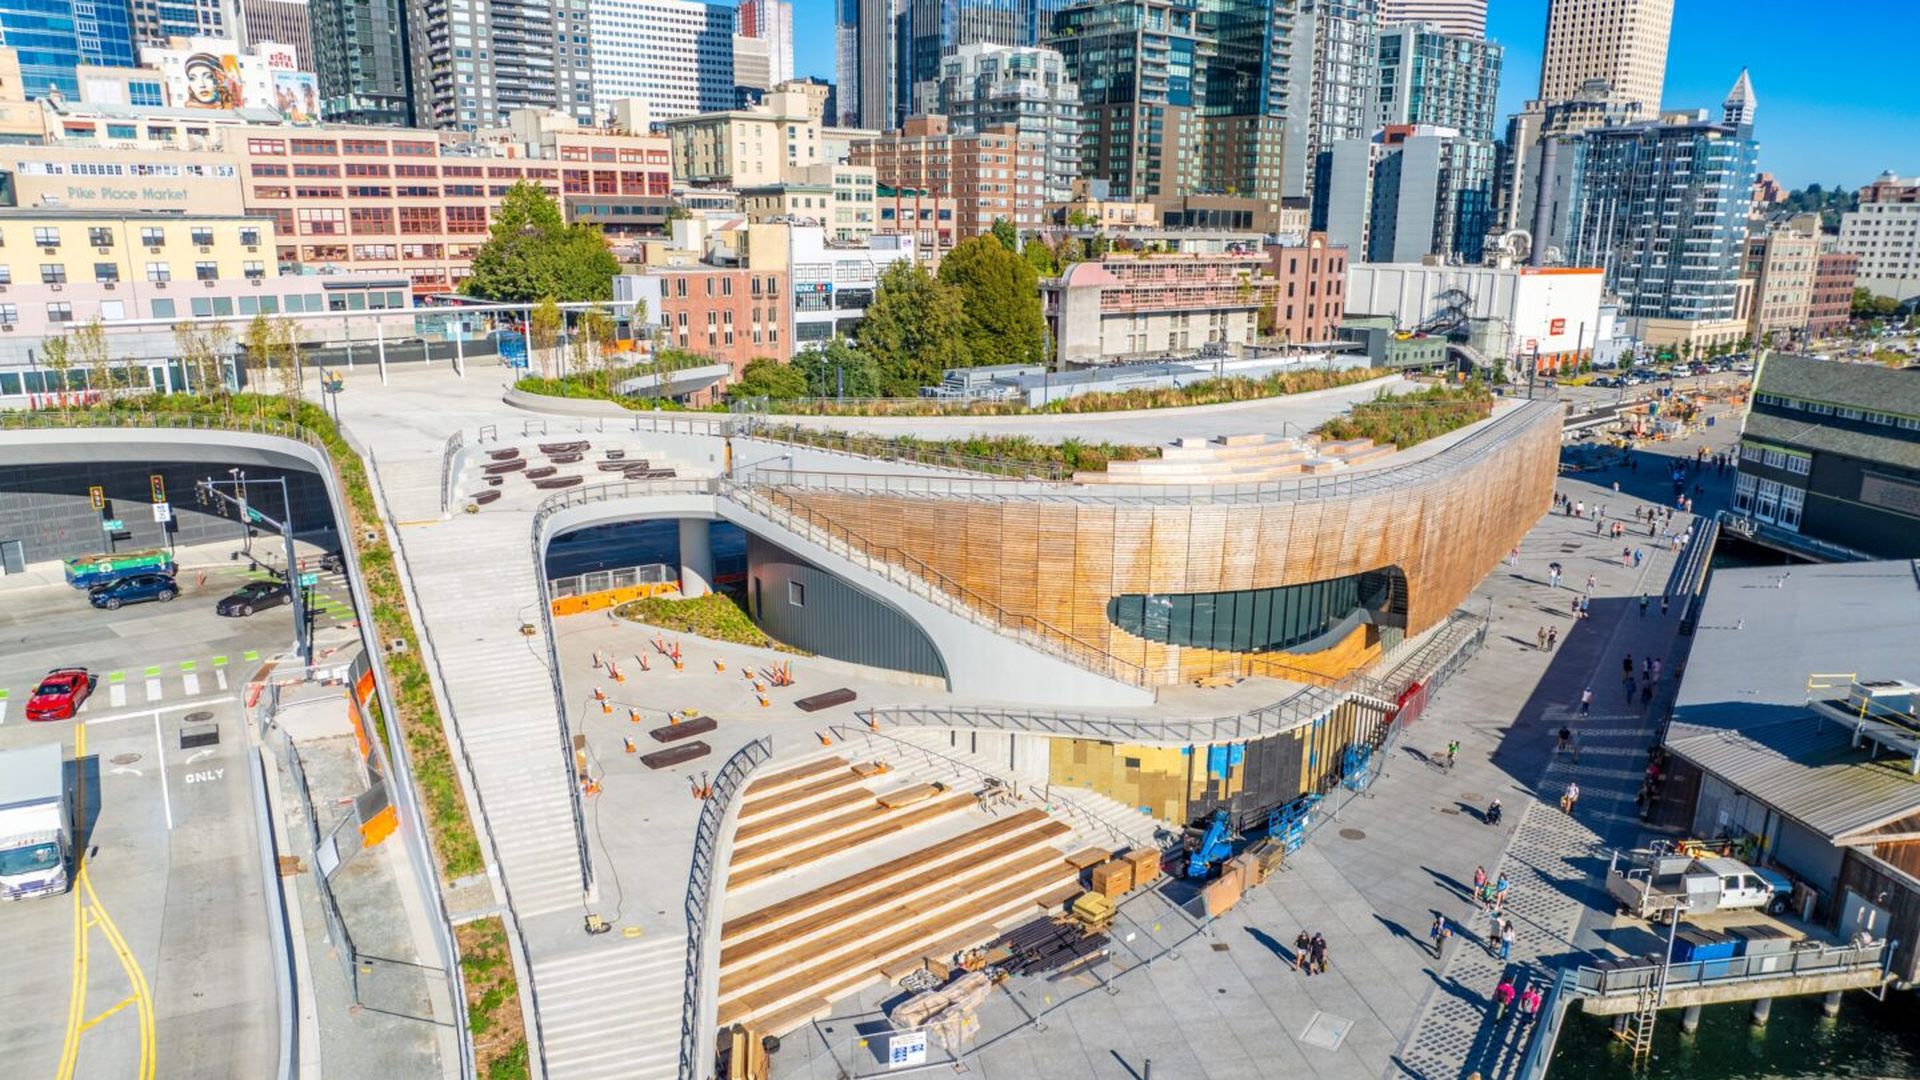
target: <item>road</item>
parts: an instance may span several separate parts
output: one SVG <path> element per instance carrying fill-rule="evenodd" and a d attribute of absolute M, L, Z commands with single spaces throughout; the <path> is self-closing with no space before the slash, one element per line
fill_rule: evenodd
<path fill-rule="evenodd" d="M 81 861 L 70 893 L 0 907 L 0 938 L 9 961 L 0 988 L 0 1040 L 17 1075 L 41 1077 L 253 1077 L 270 1075 L 276 1061 L 278 1020 L 251 786 L 246 770 L 253 762 L 240 697 L 250 675 L 291 640 L 290 608 L 280 607 L 242 621 L 215 616 L 213 602 L 248 579 L 239 567 L 182 577 L 183 595 L 170 603 L 147 603 L 109 612 L 90 608 L 80 592 L 61 584 L 10 585 L 0 600 L 0 750 L 56 742 L 78 767 L 74 776 Z M 76 721 L 27 723 L 23 707 L 40 674 L 65 665 L 85 665 L 100 676 L 98 687 Z M 182 746 L 183 728 L 203 729 L 216 726 L 218 742 Z"/>

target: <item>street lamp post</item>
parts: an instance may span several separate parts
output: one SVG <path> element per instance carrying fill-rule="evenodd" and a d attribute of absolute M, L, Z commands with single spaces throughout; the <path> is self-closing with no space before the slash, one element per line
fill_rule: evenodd
<path fill-rule="evenodd" d="M 309 624 L 309 606 L 305 588 L 300 579 L 294 539 L 290 493 L 284 477 L 249 480 L 242 470 L 229 469 L 232 479 L 225 481 L 203 479 L 197 486 L 203 501 L 218 499 L 239 509 L 243 527 L 249 535 L 251 522 L 259 521 L 278 529 L 284 541 L 286 563 L 285 580 L 295 620 L 296 650 L 304 669 L 311 669 L 313 654 Z M 251 484 L 277 485 L 283 498 L 284 514 L 282 520 L 276 521 L 250 506 L 247 497 L 247 486 Z M 232 488 L 236 494 L 230 494 L 221 488 Z"/>

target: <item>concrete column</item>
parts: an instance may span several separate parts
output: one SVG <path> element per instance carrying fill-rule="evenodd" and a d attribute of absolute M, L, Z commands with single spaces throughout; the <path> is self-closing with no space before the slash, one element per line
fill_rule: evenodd
<path fill-rule="evenodd" d="M 1617 1035 L 1623 1035 L 1628 1031 L 1630 1019 L 1629 1014 L 1617 1014 L 1612 1019 L 1612 1032 Z"/>
<path fill-rule="evenodd" d="M 709 521 L 699 518 L 681 518 L 678 523 L 681 572 L 681 590 L 683 597 L 692 598 L 703 596 L 711 592 L 711 582 L 714 572 L 713 559 L 709 536 Z"/>
<path fill-rule="evenodd" d="M 1754 1001 L 1752 1012 L 1752 1022 L 1754 1026 L 1765 1026 L 1770 1018 L 1771 998 L 1761 998 Z"/>
<path fill-rule="evenodd" d="M 1690 1035 L 1695 1033 L 1699 1027 L 1701 1011 L 1701 1005 L 1688 1005 L 1682 1012 L 1680 1022 L 1682 1032 Z"/>
<path fill-rule="evenodd" d="M 1836 991 L 1824 995 L 1822 1002 L 1822 1011 L 1824 1017 L 1831 1018 L 1837 1016 L 1841 1006 L 1842 992 Z"/>

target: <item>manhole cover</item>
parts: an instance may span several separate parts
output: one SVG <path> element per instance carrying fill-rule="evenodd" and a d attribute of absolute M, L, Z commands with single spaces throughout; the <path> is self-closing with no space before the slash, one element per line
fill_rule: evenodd
<path fill-rule="evenodd" d="M 210 711 L 197 711 L 187 714 L 183 719 L 183 723 L 201 723 L 212 719 L 214 714 Z"/>
<path fill-rule="evenodd" d="M 114 756 L 110 760 L 112 764 L 122 766 L 129 765 L 141 759 L 141 755 L 134 753 L 125 753 Z"/>
<path fill-rule="evenodd" d="M 1348 827 L 1339 830 L 1339 834 L 1342 838 L 1350 840 L 1362 840 L 1366 838 L 1366 834 L 1362 829 Z"/>
<path fill-rule="evenodd" d="M 1297 1041 L 1303 1044 L 1336 1051 L 1353 1025 L 1352 1020 L 1317 1010 Z"/>

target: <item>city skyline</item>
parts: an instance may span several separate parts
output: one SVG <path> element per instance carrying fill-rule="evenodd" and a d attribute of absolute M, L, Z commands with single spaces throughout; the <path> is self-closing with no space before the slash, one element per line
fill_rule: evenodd
<path fill-rule="evenodd" d="M 1741 67 L 1749 68 L 1759 101 L 1760 167 L 1794 189 L 1813 183 L 1860 188 L 1888 169 L 1906 176 L 1920 170 L 1920 162 L 1897 148 L 1920 144 L 1920 87 L 1879 78 L 1897 59 L 1901 36 L 1856 33 L 1872 19 L 1801 26 L 1799 7 L 1784 0 L 1690 0 L 1675 7 L 1662 107 L 1715 109 Z M 1497 107 L 1501 122 L 1536 94 L 1549 0 L 1490 0 L 1487 35 L 1507 50 Z M 797 73 L 835 80 L 834 0 L 795 0 L 795 53 Z M 1896 0 L 1869 0 L 1862 6 L 1892 19 L 1900 13 Z M 1808 54 L 1841 54 L 1843 32 L 1846 64 L 1808 65 Z"/>

